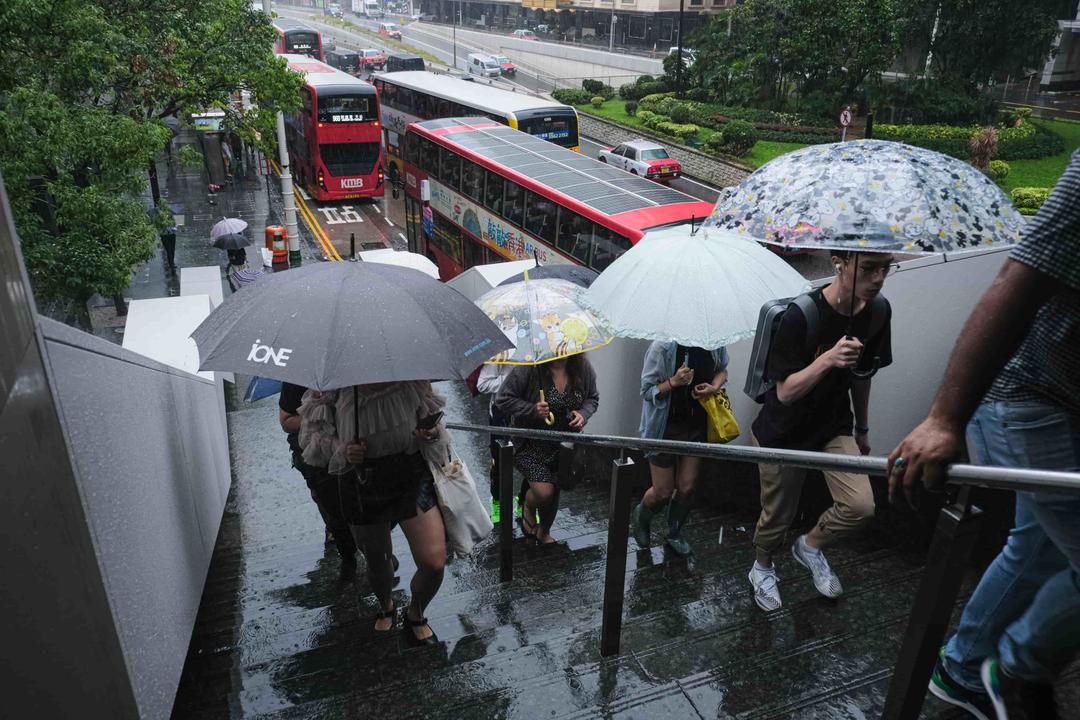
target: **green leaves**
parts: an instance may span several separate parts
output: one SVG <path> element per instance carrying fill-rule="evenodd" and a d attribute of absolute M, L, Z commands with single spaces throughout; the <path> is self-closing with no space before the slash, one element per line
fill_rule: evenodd
<path fill-rule="evenodd" d="M 22 241 L 28 269 L 38 296 L 70 298 L 81 301 L 96 292 L 107 296 L 124 291 L 135 265 L 148 259 L 159 232 L 143 198 L 146 170 L 172 137 L 160 119 L 217 107 L 226 111 L 226 126 L 267 149 L 273 146 L 273 108 L 288 111 L 299 107 L 300 76 L 287 70 L 284 60 L 271 53 L 275 33 L 266 15 L 253 9 L 250 0 L 5 0 L 0 6 L 0 124 L 0 162 Z M 243 110 L 237 101 L 245 90 L 251 105 Z M 168 219 L 162 212 L 155 217 L 159 225 Z"/>

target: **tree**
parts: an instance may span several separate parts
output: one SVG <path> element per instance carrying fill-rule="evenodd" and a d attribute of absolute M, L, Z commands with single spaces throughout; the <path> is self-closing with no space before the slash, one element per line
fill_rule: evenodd
<path fill-rule="evenodd" d="M 932 72 L 946 79 L 959 82 L 973 89 L 983 85 L 990 80 L 1041 68 L 1050 54 L 1057 31 L 1057 19 L 1072 16 L 1075 11 L 1075 0 L 1029 0 L 1023 4 L 1004 0 L 935 0 L 922 3 L 918 26 L 926 37 L 930 37 L 936 17 L 937 30 L 932 43 Z"/>
<path fill-rule="evenodd" d="M 7 71 L 0 78 L 0 161 L 35 292 L 43 298 L 69 298 L 80 302 L 95 292 L 112 297 L 127 287 L 133 266 L 149 258 L 158 233 L 144 202 L 138 199 L 155 156 L 167 145 L 171 134 L 161 119 L 215 107 L 226 110 L 228 123 L 250 141 L 259 136 L 265 149 L 273 146 L 273 112 L 297 107 L 301 79 L 271 52 L 275 32 L 264 14 L 253 9 L 249 0 L 7 0 L 0 9 L 0 62 Z M 229 99 L 242 89 L 250 92 L 255 108 L 245 113 Z"/>

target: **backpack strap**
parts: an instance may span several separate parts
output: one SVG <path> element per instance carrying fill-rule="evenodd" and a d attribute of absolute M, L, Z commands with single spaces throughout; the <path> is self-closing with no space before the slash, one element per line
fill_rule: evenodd
<path fill-rule="evenodd" d="M 812 358 L 817 349 L 820 320 L 818 305 L 808 292 L 792 299 L 790 305 L 795 305 L 803 314 L 806 325 L 806 334 L 805 343 L 807 355 Z"/>

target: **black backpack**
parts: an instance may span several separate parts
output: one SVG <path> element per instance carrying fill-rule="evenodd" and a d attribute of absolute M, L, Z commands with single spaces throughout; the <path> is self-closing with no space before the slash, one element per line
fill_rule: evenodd
<path fill-rule="evenodd" d="M 812 356 L 817 349 L 820 317 L 817 304 L 808 293 L 796 297 L 779 299 L 766 302 L 761 308 L 744 388 L 744 392 L 756 402 L 763 403 L 768 390 L 775 386 L 775 382 L 767 377 L 768 360 L 774 337 L 784 313 L 793 305 L 798 307 L 803 314 L 807 324 L 806 343 L 807 354 Z M 871 319 L 867 338 L 872 337 L 881 330 L 887 317 L 887 300 L 879 294 L 871 303 Z M 876 372 L 876 361 L 873 369 L 868 376 Z"/>

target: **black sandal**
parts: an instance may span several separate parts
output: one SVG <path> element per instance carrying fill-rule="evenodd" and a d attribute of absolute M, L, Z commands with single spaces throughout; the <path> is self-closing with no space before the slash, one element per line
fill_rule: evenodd
<path fill-rule="evenodd" d="M 389 627 L 384 630 L 374 629 L 374 632 L 379 635 L 388 633 L 394 630 L 396 626 L 396 603 L 394 603 L 390 610 L 382 611 L 378 612 L 375 616 L 376 624 L 379 620 L 389 618 L 391 621 Z"/>
<path fill-rule="evenodd" d="M 430 636 L 424 639 L 418 637 L 412 629 L 429 625 L 427 617 L 422 617 L 415 621 L 409 618 L 408 611 L 411 606 L 411 603 L 405 607 L 402 616 L 403 622 L 408 628 L 408 632 L 405 633 L 406 639 L 411 645 L 419 647 L 426 646 L 438 645 L 439 641 L 437 636 L 432 629 Z"/>
<path fill-rule="evenodd" d="M 517 518 L 522 533 L 526 540 L 530 540 L 535 543 L 539 542 L 538 536 L 539 526 L 535 523 L 531 525 L 531 531 L 527 528 L 525 518 L 525 507 L 523 504 L 522 509 L 522 515 Z"/>

